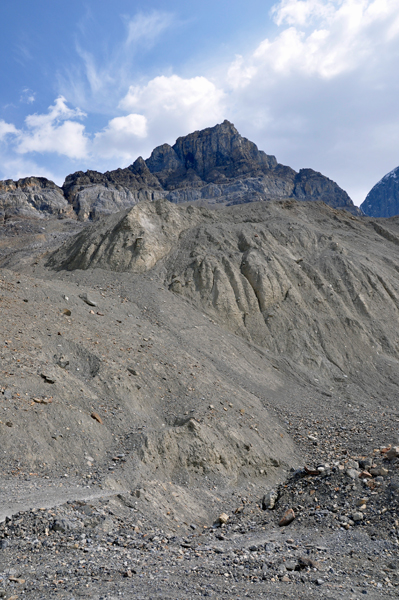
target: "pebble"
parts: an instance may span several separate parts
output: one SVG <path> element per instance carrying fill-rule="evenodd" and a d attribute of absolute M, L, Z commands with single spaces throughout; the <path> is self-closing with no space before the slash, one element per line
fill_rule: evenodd
<path fill-rule="evenodd" d="M 90 306 L 95 307 L 97 306 L 97 303 L 92 299 L 85 293 L 83 293 L 79 295 L 79 298 L 83 300 L 84 302 Z"/>
<path fill-rule="evenodd" d="M 263 510 L 265 510 L 269 509 L 269 510 L 273 509 L 278 498 L 278 495 L 275 490 L 271 490 L 263 496 L 262 501 L 262 506 Z"/>
<path fill-rule="evenodd" d="M 296 517 L 295 513 L 293 509 L 288 509 L 284 514 L 282 518 L 280 519 L 279 524 L 280 527 L 289 525 Z"/>

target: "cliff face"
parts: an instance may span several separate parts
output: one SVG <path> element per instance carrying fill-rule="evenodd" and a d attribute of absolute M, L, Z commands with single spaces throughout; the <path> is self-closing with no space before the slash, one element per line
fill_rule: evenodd
<path fill-rule="evenodd" d="M 399 166 L 397 168 L 385 175 L 371 190 L 362 204 L 361 208 L 366 215 L 374 217 L 391 217 L 399 214 Z"/>
<path fill-rule="evenodd" d="M 51 181 L 40 177 L 30 177 L 16 181 L 10 180 L 0 181 L 0 221 L 17 216 L 20 217 L 39 217 L 47 214 L 48 215 L 74 216 L 73 209 L 67 201 L 62 190 Z"/>
<path fill-rule="evenodd" d="M 140 157 L 129 167 L 104 173 L 94 171 L 78 172 L 67 176 L 62 191 L 49 181 L 48 189 L 56 188 L 65 204 L 69 205 L 79 220 L 93 219 L 128 208 L 143 200 L 154 201 L 163 197 L 176 204 L 188 202 L 204 205 L 231 205 L 259 201 L 293 198 L 300 200 L 322 201 L 336 208 L 344 208 L 354 214 L 361 214 L 349 197 L 339 186 L 325 176 L 310 169 L 303 169 L 298 173 L 289 167 L 279 164 L 275 157 L 258 150 L 254 143 L 242 137 L 230 122 L 224 120 L 222 124 L 179 138 L 173 146 L 166 144 L 156 147 L 146 161 Z M 52 214 L 54 202 L 52 196 L 48 211 L 43 200 L 43 208 L 34 208 Z"/>

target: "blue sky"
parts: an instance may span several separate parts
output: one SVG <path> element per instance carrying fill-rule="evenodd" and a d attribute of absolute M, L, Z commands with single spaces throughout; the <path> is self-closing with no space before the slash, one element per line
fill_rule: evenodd
<path fill-rule="evenodd" d="M 13 0 L 0 3 L 2 30 L 0 49 L 2 84 L 0 88 L 0 179 L 39 175 L 46 176 L 61 184 L 68 173 L 89 168 L 102 171 L 127 166 L 141 154 L 146 159 L 155 146 L 165 142 L 173 144 L 178 136 L 230 119 L 239 131 L 280 162 L 296 168 L 311 167 L 336 180 L 359 205 L 371 187 L 386 173 L 399 165 L 399 4 L 397 0 L 256 0 L 221 2 L 97 0 L 34 0 Z"/>

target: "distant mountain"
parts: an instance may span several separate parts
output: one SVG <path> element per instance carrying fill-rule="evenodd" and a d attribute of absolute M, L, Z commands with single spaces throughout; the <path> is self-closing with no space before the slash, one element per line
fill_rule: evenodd
<path fill-rule="evenodd" d="M 173 146 L 164 144 L 154 149 L 147 161 L 140 157 L 129 167 L 104 173 L 93 171 L 79 171 L 66 177 L 62 190 L 49 181 L 37 178 L 33 180 L 42 184 L 40 203 L 24 183 L 0 182 L 0 215 L 20 214 L 33 211 L 60 215 L 69 214 L 68 208 L 81 220 L 94 219 L 132 206 L 142 200 L 155 200 L 163 198 L 177 204 L 188 202 L 203 205 L 232 205 L 250 202 L 292 198 L 307 201 L 322 201 L 335 208 L 343 208 L 354 214 L 361 214 L 346 192 L 330 179 L 311 169 L 301 169 L 298 173 L 289 167 L 279 164 L 275 158 L 258 149 L 256 145 L 239 134 L 233 124 L 226 120 L 221 124 L 179 138 Z M 13 186 L 21 192 L 17 197 Z"/>
<path fill-rule="evenodd" d="M 386 175 L 373 187 L 360 207 L 366 215 L 373 217 L 391 217 L 399 214 L 399 166 Z"/>

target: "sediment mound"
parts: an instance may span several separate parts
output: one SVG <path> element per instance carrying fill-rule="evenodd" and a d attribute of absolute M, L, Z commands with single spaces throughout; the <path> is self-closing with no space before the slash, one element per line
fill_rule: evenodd
<path fill-rule="evenodd" d="M 192 207 L 176 207 L 165 201 L 144 203 L 89 228 L 57 251 L 47 263 L 57 269 L 85 269 L 94 267 L 139 273 L 152 270 L 159 275 L 172 293 L 184 298 L 233 333 L 253 342 L 276 355 L 283 355 L 290 364 L 293 371 L 307 378 L 327 377 L 331 385 L 351 376 L 366 388 L 381 376 L 382 355 L 396 366 L 399 351 L 394 323 L 398 323 L 399 297 L 396 266 L 399 255 L 399 228 L 395 219 L 386 223 L 356 218 L 345 212 L 334 210 L 322 203 L 278 202 L 231 207 L 216 212 Z"/>

